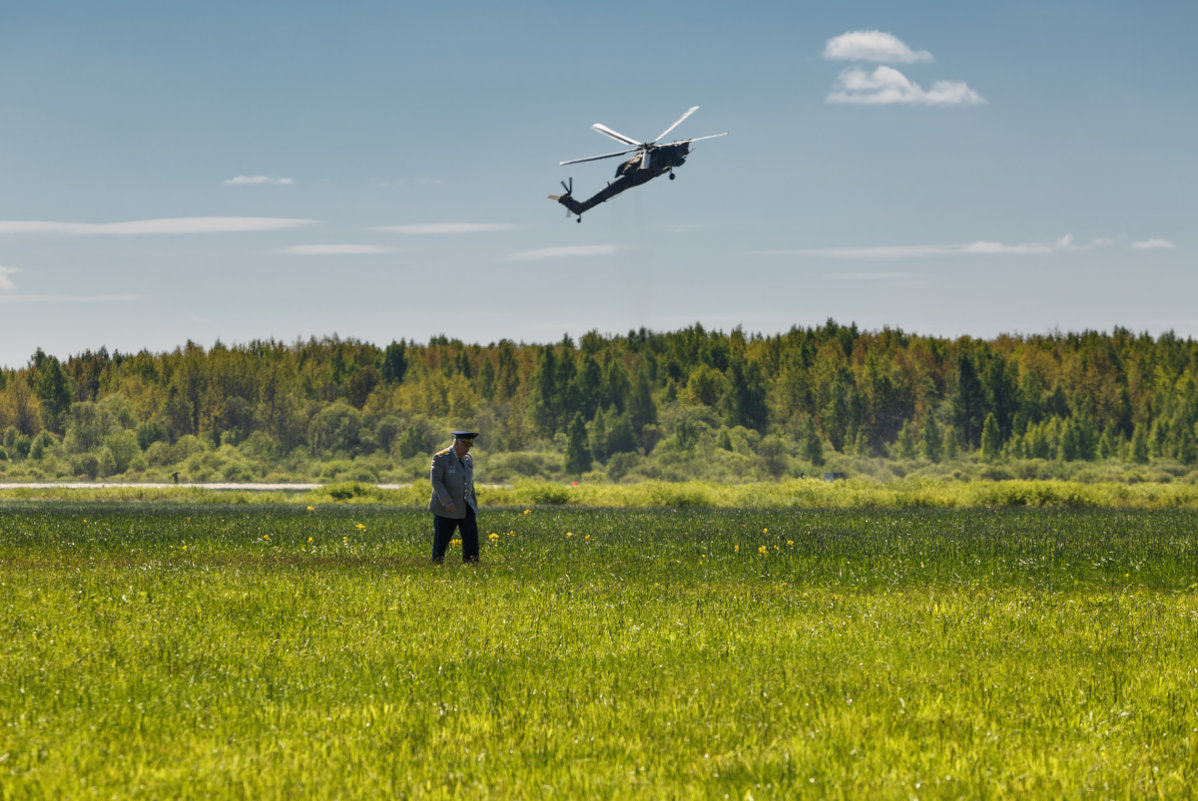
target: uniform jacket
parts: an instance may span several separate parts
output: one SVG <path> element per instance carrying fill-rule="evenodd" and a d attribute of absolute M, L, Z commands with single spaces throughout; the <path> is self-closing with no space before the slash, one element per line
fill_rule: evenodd
<path fill-rule="evenodd" d="M 477 515 L 478 511 L 474 488 L 472 456 L 468 453 L 459 460 L 452 447 L 439 451 L 432 459 L 430 474 L 432 492 L 428 510 L 438 516 L 460 519 L 465 518 L 467 503 Z M 445 504 L 451 501 L 454 505 L 454 511 L 450 512 L 445 509 Z"/>

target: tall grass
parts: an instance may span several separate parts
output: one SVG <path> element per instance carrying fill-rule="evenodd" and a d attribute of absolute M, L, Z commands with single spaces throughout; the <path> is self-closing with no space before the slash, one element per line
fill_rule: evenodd
<path fill-rule="evenodd" d="M 246 505 L 46 504 L 8 504 L 0 518 L 0 798 L 742 798 L 1176 797 L 1188 793 L 1198 757 L 1198 564 L 1193 511 L 900 509 L 881 511 L 506 507 L 483 510 L 481 566 L 428 565 L 428 516 L 412 509 L 307 503 Z"/>
<path fill-rule="evenodd" d="M 652 480 L 632 484 L 588 483 L 573 485 L 527 479 L 508 485 L 479 487 L 480 503 L 492 507 L 537 505 L 623 508 L 798 509 L 1004 508 L 1177 509 L 1198 510 L 1198 485 L 1185 483 L 1044 480 L 960 481 L 949 479 L 910 478 L 882 482 L 866 478 L 832 481 L 807 478 L 765 483 L 728 484 L 704 481 L 670 482 Z M 0 486 L 0 502 L 58 499 L 79 502 L 120 501 L 165 501 L 206 504 L 247 503 L 351 504 L 423 507 L 429 499 L 426 480 L 395 488 L 383 488 L 364 482 L 336 482 L 311 490 L 205 489 L 197 486 L 161 487 L 120 486 L 21 488 Z"/>

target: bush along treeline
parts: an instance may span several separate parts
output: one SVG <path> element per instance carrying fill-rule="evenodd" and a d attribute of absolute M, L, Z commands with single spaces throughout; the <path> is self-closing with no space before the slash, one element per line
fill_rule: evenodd
<path fill-rule="evenodd" d="M 853 475 L 1194 480 L 1198 451 L 1198 343 L 1169 334 L 1155 337 L 1128 331 L 948 339 L 914 335 L 890 328 L 872 332 L 831 322 L 771 336 L 706 330 L 699 324 L 674 332 L 634 331 L 622 336 L 591 333 L 552 344 L 468 344 L 441 335 L 424 344 L 399 340 L 384 347 L 340 337 L 205 348 L 192 342 L 169 353 L 90 351 L 62 360 L 39 350 L 23 368 L 0 371 L 0 480 L 90 479 L 218 481 L 407 481 L 424 477 L 430 453 L 447 443 L 450 428 L 463 426 L 483 432 L 476 446 L 481 480 L 500 483 L 522 477 L 619 481 L 699 479 L 753 481 L 829 473 Z"/>

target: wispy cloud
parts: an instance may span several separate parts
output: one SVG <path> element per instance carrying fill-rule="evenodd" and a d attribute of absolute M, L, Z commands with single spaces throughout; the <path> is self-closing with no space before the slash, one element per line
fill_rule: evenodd
<path fill-rule="evenodd" d="M 459 223 L 440 223 L 385 226 L 377 229 L 385 232 L 418 235 L 446 235 L 494 232 L 512 230 L 520 227 L 519 225 L 503 223 Z"/>
<path fill-rule="evenodd" d="M 1173 249 L 1175 246 L 1173 242 L 1163 239 L 1148 239 L 1131 243 L 1131 248 L 1142 250 L 1165 249 Z"/>
<path fill-rule="evenodd" d="M 593 245 L 589 246 L 572 246 L 552 247 L 526 251 L 509 255 L 505 260 L 512 261 L 532 261 L 582 257 L 602 256 L 611 255 L 617 252 L 618 248 L 613 245 Z"/>
<path fill-rule="evenodd" d="M 841 280 L 866 280 L 870 281 L 885 280 L 907 280 L 923 278 L 923 274 L 900 272 L 866 272 L 861 273 L 827 273 L 822 277 Z"/>
<path fill-rule="evenodd" d="M 10 276 L 20 271 L 16 268 L 0 266 L 0 290 L 12 290 L 16 288 L 15 285 L 9 276 Z"/>
<path fill-rule="evenodd" d="M 823 55 L 826 60 L 838 60 L 867 61 L 895 63 L 933 62 L 934 58 L 929 51 L 914 51 L 892 34 L 875 30 L 850 31 L 827 40 Z"/>
<path fill-rule="evenodd" d="M 396 252 L 395 249 L 370 245 L 352 244 L 314 244 L 310 245 L 298 245 L 287 248 L 280 252 L 294 255 L 370 255 Z"/>
<path fill-rule="evenodd" d="M 1067 234 L 1054 242 L 1042 243 L 1005 244 L 1001 242 L 981 240 L 963 244 L 941 245 L 906 245 L 863 247 L 845 247 L 760 251 L 756 251 L 756 255 L 794 255 L 836 259 L 889 260 L 968 255 L 1006 255 L 1010 256 L 1029 255 L 1047 255 L 1062 251 L 1088 250 L 1113 245 L 1113 240 L 1102 238 L 1094 239 L 1089 244 L 1074 245 L 1072 235 Z"/>
<path fill-rule="evenodd" d="M 143 296 L 136 294 L 88 295 L 36 294 L 0 294 L 0 304 L 33 303 L 62 303 L 66 304 L 87 303 L 131 302 L 144 300 Z"/>
<path fill-rule="evenodd" d="M 290 185 L 294 183 L 293 178 L 283 177 L 275 177 L 260 175 L 248 176 L 240 175 L 224 181 L 226 185 L 244 186 L 249 185 Z"/>
<path fill-rule="evenodd" d="M 983 97 L 963 82 L 937 81 L 927 91 L 898 70 L 887 66 L 879 66 L 872 73 L 859 68 L 850 68 L 842 71 L 826 99 L 830 103 L 873 105 L 901 104 L 943 106 L 985 104 Z"/>
<path fill-rule="evenodd" d="M 102 235 L 141 235 L 219 233 L 276 231 L 316 224 L 315 220 L 288 218 L 258 217 L 185 217 L 181 218 L 165 218 L 109 223 L 92 223 L 49 221 L 0 221 L 0 234 Z"/>

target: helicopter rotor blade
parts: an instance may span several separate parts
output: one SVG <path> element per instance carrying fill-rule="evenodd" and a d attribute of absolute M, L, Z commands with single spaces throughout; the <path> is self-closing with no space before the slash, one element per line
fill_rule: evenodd
<path fill-rule="evenodd" d="M 667 147 L 711 139 L 722 137 L 728 135 L 727 132 L 718 134 L 688 139 L 660 146 L 661 147 Z"/>
<path fill-rule="evenodd" d="M 686 112 L 675 122 L 668 128 L 659 135 L 656 139 L 652 140 L 655 143 L 661 140 L 698 109 L 699 106 L 692 107 Z"/>
<path fill-rule="evenodd" d="M 618 141 L 638 148 L 642 143 L 632 139 L 600 123 L 596 123 L 590 127 Z"/>
<path fill-rule="evenodd" d="M 638 148 L 634 148 L 629 150 L 582 158 L 559 162 L 560 166 L 577 163 L 593 161 L 625 155 L 634 152 Z"/>
<path fill-rule="evenodd" d="M 644 149 L 639 169 L 646 169 L 650 168 L 651 152 L 649 149 Z"/>

